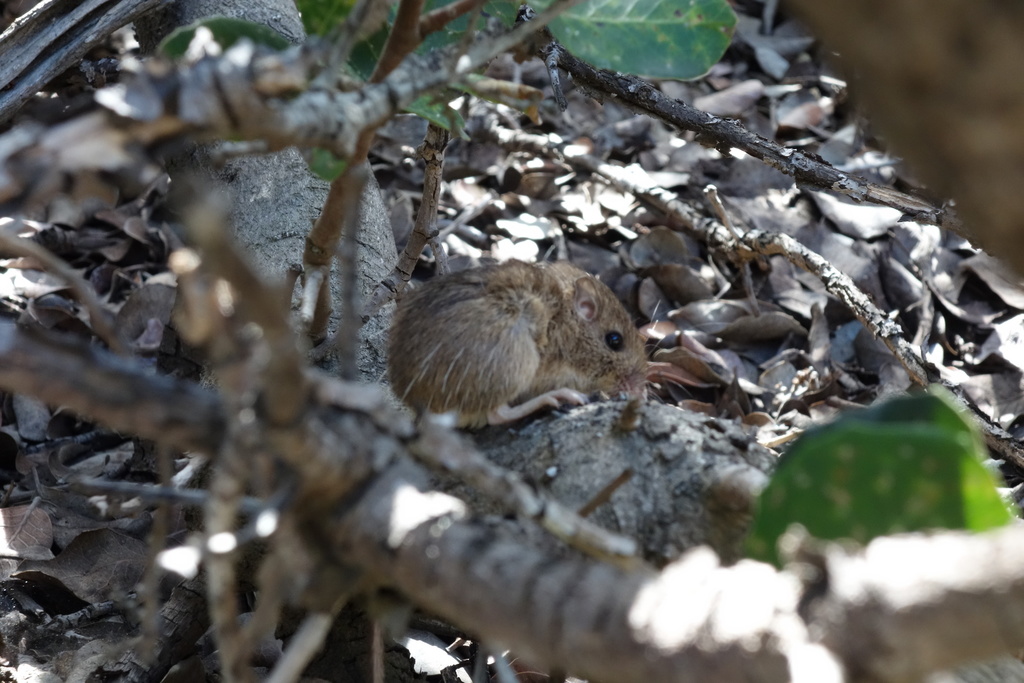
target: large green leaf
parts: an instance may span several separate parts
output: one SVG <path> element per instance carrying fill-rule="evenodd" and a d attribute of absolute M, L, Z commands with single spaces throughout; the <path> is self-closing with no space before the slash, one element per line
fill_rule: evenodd
<path fill-rule="evenodd" d="M 571 9 L 552 22 L 551 29 L 556 38 L 575 55 L 599 67 L 622 72 L 657 78 L 692 79 L 702 75 L 719 60 L 730 42 L 736 23 L 736 17 L 726 0 L 590 0 Z M 538 9 L 551 3 L 545 1 L 534 4 Z"/>
<path fill-rule="evenodd" d="M 860 412 L 847 415 L 829 425 L 806 432 L 780 462 L 777 471 L 760 497 L 747 547 L 749 556 L 778 564 L 777 541 L 791 524 L 801 523 L 813 537 L 824 539 L 850 539 L 862 543 L 883 535 L 940 528 L 979 531 L 1007 524 L 1012 517 L 999 495 L 992 475 L 980 464 L 985 451 L 978 435 L 943 392 L 937 392 L 896 399 Z"/>

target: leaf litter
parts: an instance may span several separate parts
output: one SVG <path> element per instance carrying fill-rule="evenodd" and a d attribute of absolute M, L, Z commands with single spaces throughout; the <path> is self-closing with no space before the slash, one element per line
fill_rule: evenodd
<path fill-rule="evenodd" d="M 635 197 L 558 158 L 538 158 L 485 142 L 455 140 L 447 151 L 439 227 L 455 267 L 467 267 L 487 260 L 568 258 L 610 284 L 647 335 L 658 376 L 649 397 L 688 410 L 739 421 L 765 444 L 777 443 L 846 409 L 907 390 L 910 378 L 889 352 L 818 279 L 778 255 L 751 261 L 749 290 L 737 268 Z M 702 189 L 714 184 L 736 229 L 785 233 L 821 254 L 846 274 L 903 328 L 906 338 L 1015 437 L 1024 433 L 1024 288 L 1020 278 L 955 235 L 905 220 L 894 209 L 853 203 L 832 193 L 797 186 L 793 179 L 741 153 L 718 150 L 649 118 L 637 116 L 611 100 L 599 103 L 572 90 L 564 116 L 544 101 L 539 126 L 501 105 L 471 103 L 469 123 L 497 114 L 508 126 L 565 139 L 607 162 L 640 170 L 710 216 Z M 143 445 L 22 397 L 5 395 L 0 413 L 0 468 L 5 486 L 0 584 L 25 606 L 38 604 L 51 617 L 129 595 L 141 575 L 152 512 L 148 507 L 95 499 L 70 485 L 76 477 L 155 482 L 154 454 Z M 846 97 L 846 85 L 823 61 L 816 43 L 790 20 L 768 27 L 760 17 L 741 15 L 737 40 L 720 64 L 698 82 L 660 82 L 663 92 L 720 115 L 737 118 L 750 130 L 820 156 L 879 184 L 916 189 L 914 178 L 888 152 Z M 64 259 L 93 287 L 133 354 L 172 374 L 194 374 L 195 366 L 183 361 L 170 319 L 175 285 L 166 268 L 166 256 L 181 243 L 174 228 L 157 217 L 167 191 L 166 178 L 138 190 L 105 187 L 106 203 L 85 207 L 72 191 L 45 216 L 16 223 L 17 231 Z M 31 258 L 15 256 L 0 262 L 0 311 L 26 325 L 92 337 L 91 321 L 64 282 Z M 408 163 L 409 151 L 422 141 L 424 123 L 401 116 L 386 127 L 371 155 L 400 248 L 408 236 L 421 191 L 422 167 Z M 496 60 L 489 75 L 551 90 L 542 64 Z M 435 263 L 429 251 L 421 258 L 416 277 L 430 277 Z M 1021 480 L 1021 473 L 1007 471 L 1011 484 Z M 121 144 L 97 138 L 101 149 Z M 6 231 L 15 224 L 0 216 Z"/>

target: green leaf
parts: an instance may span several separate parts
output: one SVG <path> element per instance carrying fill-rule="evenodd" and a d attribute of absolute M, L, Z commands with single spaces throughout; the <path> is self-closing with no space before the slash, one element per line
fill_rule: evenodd
<path fill-rule="evenodd" d="M 459 17 L 448 24 L 441 30 L 428 35 L 417 52 L 422 52 L 452 44 L 461 40 L 469 25 L 470 12 Z M 502 21 L 505 26 L 511 27 L 514 23 L 518 9 L 520 3 L 507 0 L 488 0 L 484 4 L 482 12 L 486 15 L 497 17 Z M 450 4 L 448 0 L 428 0 L 425 7 L 426 13 Z M 477 27 L 481 25 L 478 20 Z"/>
<path fill-rule="evenodd" d="M 308 35 L 325 36 L 345 19 L 355 4 L 356 0 L 296 0 L 296 5 L 302 17 L 304 27 Z"/>
<path fill-rule="evenodd" d="M 342 174 L 347 166 L 347 160 L 339 158 L 327 150 L 320 148 L 315 148 L 307 162 L 312 172 L 319 177 L 328 181 L 332 181 Z"/>
<path fill-rule="evenodd" d="M 279 50 L 285 50 L 291 44 L 281 34 L 265 25 L 224 16 L 211 16 L 199 20 L 187 26 L 177 28 L 161 41 L 158 49 L 165 55 L 173 59 L 182 58 L 200 26 L 211 31 L 215 40 L 225 50 L 242 38 L 249 38 L 252 42 Z"/>
<path fill-rule="evenodd" d="M 553 21 L 550 27 L 557 40 L 576 56 L 602 68 L 654 78 L 693 79 L 701 76 L 720 59 L 730 42 L 736 23 L 736 17 L 726 0 L 590 0 L 569 10 Z M 533 5 L 539 10 L 551 3 L 544 0 Z"/>
<path fill-rule="evenodd" d="M 986 452 L 978 435 L 943 391 L 896 399 L 860 412 L 846 415 L 831 424 L 806 432 L 780 462 L 774 477 L 761 495 L 746 548 L 751 557 L 780 565 L 776 542 L 791 524 L 802 524 L 813 537 L 830 540 L 851 539 L 862 544 L 882 535 L 942 528 L 980 531 L 1008 524 L 1012 516 L 997 492 L 994 478 L 980 463 Z"/>
<path fill-rule="evenodd" d="M 387 26 L 382 28 L 370 37 L 356 44 L 349 62 L 349 66 L 355 74 L 364 79 L 369 78 L 384 48 L 394 17 L 393 11 Z M 442 29 L 428 35 L 415 51 L 420 54 L 458 42 L 462 39 L 469 23 L 469 16 L 464 14 L 448 24 Z M 518 4 L 509 0 L 489 0 L 484 4 L 483 13 L 501 18 L 510 27 L 514 22 Z M 428 0 L 423 12 L 429 12 L 449 4 L 446 0 Z"/>
<path fill-rule="evenodd" d="M 468 135 L 464 132 L 465 121 L 461 114 L 445 102 L 441 101 L 435 96 L 423 96 L 416 100 L 405 109 L 406 112 L 418 115 L 434 124 L 451 131 L 455 135 L 468 141 Z"/>
<path fill-rule="evenodd" d="M 387 39 L 389 28 L 383 27 L 369 37 L 356 43 L 351 54 L 347 65 L 355 76 L 365 81 L 370 77 L 382 52 Z"/>

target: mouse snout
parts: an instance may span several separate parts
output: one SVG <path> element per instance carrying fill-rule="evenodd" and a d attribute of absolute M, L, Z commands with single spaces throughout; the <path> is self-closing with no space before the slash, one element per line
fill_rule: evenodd
<path fill-rule="evenodd" d="M 623 392 L 633 397 L 642 398 L 646 396 L 647 378 L 646 368 L 637 368 L 625 376 L 621 379 L 617 388 L 617 392 Z"/>

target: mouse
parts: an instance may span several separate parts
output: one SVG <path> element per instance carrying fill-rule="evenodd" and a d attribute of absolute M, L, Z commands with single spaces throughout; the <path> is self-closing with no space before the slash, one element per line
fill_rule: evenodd
<path fill-rule="evenodd" d="M 592 393 L 625 393 L 642 398 L 645 394 L 648 363 L 643 340 L 624 307 L 606 284 L 568 262 L 537 264 L 509 260 L 501 264 L 481 266 L 438 277 L 407 293 L 398 303 L 390 330 L 388 372 L 393 392 L 418 414 L 455 412 L 458 427 L 473 428 L 512 422 L 543 409 L 587 403 Z"/>

